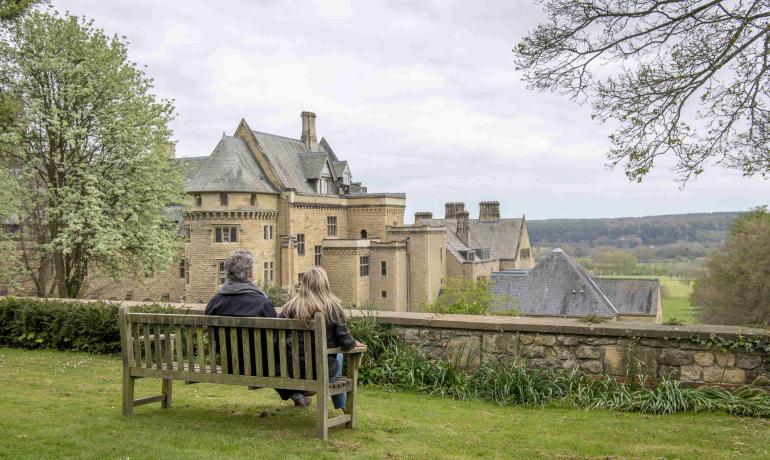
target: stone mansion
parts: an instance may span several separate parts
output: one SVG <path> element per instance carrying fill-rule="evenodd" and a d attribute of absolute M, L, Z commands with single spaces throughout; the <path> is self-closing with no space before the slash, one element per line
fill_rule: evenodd
<path fill-rule="evenodd" d="M 292 290 L 305 271 L 314 266 L 323 266 L 328 273 L 334 293 L 354 305 L 372 304 L 388 310 L 416 311 L 436 297 L 446 277 L 489 277 L 498 270 L 529 269 L 534 265 L 525 218 L 501 219 L 498 202 L 481 202 L 479 219 L 470 219 L 463 203 L 447 203 L 444 219 L 436 219 L 429 213 L 416 213 L 414 224 L 404 225 L 405 195 L 400 193 L 371 193 L 359 182 L 354 182 L 350 165 L 339 157 L 325 139 L 317 140 L 315 113 L 301 112 L 302 130 L 299 140 L 252 130 L 243 119 L 232 136 L 223 136 L 209 156 L 175 159 L 186 176 L 187 204 L 175 210 L 185 249 L 173 266 L 146 280 L 123 279 L 119 283 L 96 276 L 90 280 L 86 297 L 96 298 L 206 303 L 225 280 L 224 261 L 235 248 L 251 250 L 257 260 L 254 270 L 256 281 Z"/>

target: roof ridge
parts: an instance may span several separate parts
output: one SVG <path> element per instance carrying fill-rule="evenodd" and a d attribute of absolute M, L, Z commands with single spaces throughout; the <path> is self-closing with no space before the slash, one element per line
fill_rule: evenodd
<path fill-rule="evenodd" d="M 253 133 L 258 134 L 266 135 L 274 137 L 277 137 L 289 140 L 295 141 L 299 143 L 303 143 L 301 139 L 292 138 L 285 136 L 269 133 L 253 130 L 252 131 Z"/>
<path fill-rule="evenodd" d="M 570 265 L 587 284 L 591 287 L 595 294 L 598 294 L 599 300 L 603 301 L 610 310 L 616 315 L 619 313 L 612 303 L 601 290 L 592 278 L 583 267 L 562 250 L 559 249 L 558 251 L 554 251 L 553 254 L 561 254 Z"/>

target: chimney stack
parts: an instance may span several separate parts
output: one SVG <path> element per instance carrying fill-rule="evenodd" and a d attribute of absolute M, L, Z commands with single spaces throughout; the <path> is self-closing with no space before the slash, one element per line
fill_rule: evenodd
<path fill-rule="evenodd" d="M 301 141 L 312 151 L 317 150 L 318 146 L 316 135 L 315 119 L 316 117 L 315 113 L 304 111 L 301 113 L 302 123 L 302 132 Z"/>
<path fill-rule="evenodd" d="M 463 210 L 463 211 L 457 213 L 456 217 L 457 219 L 457 235 L 466 245 L 469 244 L 469 213 Z"/>
<path fill-rule="evenodd" d="M 499 203 L 498 201 L 482 201 L 480 203 L 480 207 L 479 222 L 496 222 L 500 220 Z"/>
<path fill-rule="evenodd" d="M 465 211 L 464 202 L 449 202 L 445 204 L 445 219 L 453 219 L 457 218 L 458 214 Z"/>
<path fill-rule="evenodd" d="M 430 219 L 434 218 L 432 212 L 416 212 L 414 215 L 414 222 L 415 224 L 419 224 L 422 220 Z"/>

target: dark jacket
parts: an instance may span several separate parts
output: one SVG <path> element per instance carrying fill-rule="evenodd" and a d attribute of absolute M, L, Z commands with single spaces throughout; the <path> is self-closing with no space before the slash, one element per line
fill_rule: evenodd
<path fill-rule="evenodd" d="M 206 315 L 247 317 L 278 317 L 272 301 L 270 301 L 266 294 L 257 287 L 254 283 L 248 282 L 227 282 L 221 286 L 220 291 L 211 298 L 206 307 L 205 312 Z"/>

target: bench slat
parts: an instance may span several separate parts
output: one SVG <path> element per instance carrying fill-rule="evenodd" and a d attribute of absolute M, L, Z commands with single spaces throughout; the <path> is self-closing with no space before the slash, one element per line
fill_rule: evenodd
<path fill-rule="evenodd" d="M 236 328 L 230 328 L 230 351 L 232 359 L 231 368 L 231 374 L 240 374 L 240 370 L 239 355 L 238 347 L 237 330 Z"/>
<path fill-rule="evenodd" d="M 225 374 L 228 372 L 229 363 L 228 362 L 228 347 L 228 341 L 225 328 L 219 326 L 218 331 L 219 346 L 221 358 L 221 372 Z"/>
<path fill-rule="evenodd" d="M 191 327 L 184 328 L 184 332 L 186 336 L 186 350 L 187 356 L 188 370 L 192 371 L 195 365 L 194 344 L 194 329 Z"/>
<path fill-rule="evenodd" d="M 287 364 L 287 354 L 286 331 L 284 330 L 279 330 L 279 349 L 280 371 L 280 377 L 288 377 Z"/>
<path fill-rule="evenodd" d="M 139 324 L 130 324 L 132 332 L 132 336 L 134 360 L 134 366 L 141 366 L 142 359 L 141 350 L 141 345 L 139 339 Z"/>
<path fill-rule="evenodd" d="M 305 374 L 307 379 L 312 379 L 316 378 L 313 374 L 313 359 L 312 352 L 311 333 L 308 331 L 303 331 L 304 337 L 304 347 L 305 369 Z"/>
<path fill-rule="evenodd" d="M 204 341 L 204 329 L 201 327 L 197 327 L 196 330 L 198 350 L 198 360 L 201 372 L 205 372 L 205 357 L 206 357 Z"/>
<path fill-rule="evenodd" d="M 161 326 L 157 325 L 152 326 L 155 355 L 156 359 L 155 364 L 157 368 L 161 368 L 160 367 L 163 361 L 162 352 L 160 342 L 160 327 Z"/>
<path fill-rule="evenodd" d="M 169 326 L 165 328 L 164 334 L 165 332 L 164 354 L 165 360 L 164 360 L 167 366 L 171 366 L 173 361 L 173 356 L 171 334 L 171 327 Z"/>
<path fill-rule="evenodd" d="M 266 358 L 268 362 L 268 377 L 275 377 L 275 355 L 274 351 L 273 330 L 268 328 L 265 332 L 266 336 L 267 348 L 267 356 Z"/>
<path fill-rule="evenodd" d="M 176 362 L 178 367 L 183 369 L 184 361 L 182 347 L 183 341 L 182 330 L 180 326 L 175 326 L 175 340 Z"/>
<path fill-rule="evenodd" d="M 201 326 L 226 327 L 277 329 L 290 330 L 313 330 L 313 323 L 307 321 L 292 319 L 288 319 L 245 317 L 234 317 L 182 314 L 127 313 L 126 316 L 128 321 L 132 323 L 151 324 L 167 324 L 185 326 Z"/>
<path fill-rule="evenodd" d="M 250 329 L 243 328 L 241 332 L 242 334 L 242 339 L 243 361 L 244 365 L 243 372 L 246 375 L 252 375 L 251 360 L 251 350 L 249 336 L 250 338 Z"/>
<path fill-rule="evenodd" d="M 253 329 L 254 350 L 255 362 L 254 364 L 256 376 L 263 376 L 262 350 L 261 337 L 262 333 L 260 329 Z"/>
<path fill-rule="evenodd" d="M 291 331 L 292 347 L 292 374 L 293 378 L 300 378 L 301 373 L 300 370 L 300 355 L 301 351 L 299 347 L 299 335 L 300 331 Z"/>
<path fill-rule="evenodd" d="M 217 360 L 216 345 L 214 334 L 214 328 L 210 327 L 206 329 L 208 329 L 209 351 L 209 358 L 211 367 L 209 371 L 211 373 L 216 373 Z"/>
<path fill-rule="evenodd" d="M 145 360 L 145 364 L 147 368 L 152 368 L 152 351 L 150 345 L 150 328 L 149 324 L 145 324 L 143 330 L 144 328 L 144 340 Z"/>
<path fill-rule="evenodd" d="M 306 380 L 297 380 L 288 378 L 272 377 L 260 377 L 221 373 L 202 373 L 197 371 L 158 369 L 153 368 L 149 369 L 143 368 L 131 368 L 129 372 L 132 377 L 155 378 L 164 378 L 185 381 L 207 383 L 216 383 L 269 388 L 281 388 L 305 391 L 316 391 L 318 382 Z"/>

